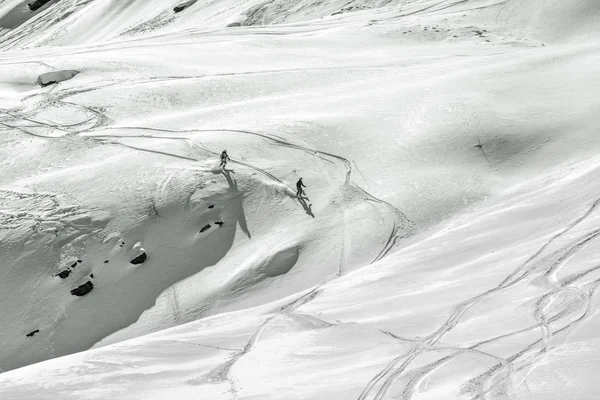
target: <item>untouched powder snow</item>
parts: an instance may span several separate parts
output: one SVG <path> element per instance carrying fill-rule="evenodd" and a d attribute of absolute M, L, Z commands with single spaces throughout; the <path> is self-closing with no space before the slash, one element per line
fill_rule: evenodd
<path fill-rule="evenodd" d="M 579 399 L 600 397 L 594 374 L 599 362 L 598 318 L 600 183 L 600 20 L 597 0 L 496 0 L 267 1 L 59 0 L 28 14 L 26 1 L 0 0 L 0 314 L 0 399 L 164 399 L 173 397 L 219 399 Z M 295 183 L 302 176 L 308 197 L 296 198 Z M 219 154 L 226 148 L 232 160 L 220 169 Z"/>

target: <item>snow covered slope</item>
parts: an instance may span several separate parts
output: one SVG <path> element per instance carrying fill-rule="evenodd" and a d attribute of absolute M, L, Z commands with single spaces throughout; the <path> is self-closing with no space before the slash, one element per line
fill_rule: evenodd
<path fill-rule="evenodd" d="M 6 0 L 0 4 L 0 48 L 14 48 L 44 45 L 61 45 L 88 44 L 106 40 L 117 40 L 148 35 L 174 34 L 188 32 L 216 33 L 226 26 L 282 24 L 300 23 L 317 20 L 317 26 L 327 26 L 349 20 L 378 22 L 402 21 L 399 25 L 421 20 L 439 20 L 446 25 L 449 20 L 454 27 L 462 20 L 472 24 L 483 23 L 514 40 L 535 39 L 556 42 L 589 40 L 599 33 L 596 15 L 599 6 L 596 0 L 567 0 L 550 2 L 546 0 L 445 0 L 268 0 L 212 0 L 208 1 L 160 0 L 52 0 L 41 8 L 32 13 L 27 6 L 29 0 Z"/>
<path fill-rule="evenodd" d="M 594 397 L 600 395 L 589 375 L 596 360 L 597 249 L 600 52 L 595 1 L 313 1 L 198 1 L 177 12 L 172 9 L 185 2 L 149 0 L 51 1 L 34 15 L 22 14 L 25 3 L 1 2 L 0 73 L 0 254 L 0 392 L 3 398 L 107 398 L 250 398 L 270 399 L 519 398 Z M 309 198 L 297 199 L 293 184 L 303 176 Z M 224 171 L 218 167 L 218 154 L 226 148 L 233 160 Z"/>

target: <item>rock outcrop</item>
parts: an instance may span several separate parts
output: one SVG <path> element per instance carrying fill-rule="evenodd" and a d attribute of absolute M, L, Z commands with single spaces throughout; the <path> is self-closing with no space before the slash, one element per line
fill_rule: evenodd
<path fill-rule="evenodd" d="M 28 337 L 33 337 L 35 334 L 41 332 L 39 331 L 41 330 L 37 329 L 25 335 Z"/>
<path fill-rule="evenodd" d="M 87 281 L 87 282 L 74 289 L 70 292 L 72 295 L 81 297 L 86 295 L 93 290 L 94 286 L 92 282 L 91 281 Z"/>
<path fill-rule="evenodd" d="M 193 5 L 198 0 L 189 0 L 189 1 L 182 3 L 174 7 L 173 11 L 176 13 L 180 12 Z"/>
<path fill-rule="evenodd" d="M 33 2 L 29 3 L 28 4 L 29 9 L 32 11 L 36 11 L 47 3 L 51 1 L 52 0 L 34 0 Z"/>
<path fill-rule="evenodd" d="M 42 74 L 38 77 L 37 82 L 40 86 L 44 87 L 64 81 L 71 79 L 79 73 L 79 71 L 73 70 L 63 70 L 59 71 L 55 71 Z"/>
<path fill-rule="evenodd" d="M 135 265 L 144 263 L 147 259 L 147 254 L 144 252 L 132 260 L 131 259 L 130 263 Z"/>
<path fill-rule="evenodd" d="M 205 226 L 201 228 L 199 232 L 202 233 L 211 228 L 211 226 L 212 225 L 209 224 L 205 225 Z"/>
<path fill-rule="evenodd" d="M 70 274 L 72 272 L 71 269 L 67 269 L 60 272 L 56 275 L 54 276 L 57 276 L 62 279 L 66 279 Z"/>

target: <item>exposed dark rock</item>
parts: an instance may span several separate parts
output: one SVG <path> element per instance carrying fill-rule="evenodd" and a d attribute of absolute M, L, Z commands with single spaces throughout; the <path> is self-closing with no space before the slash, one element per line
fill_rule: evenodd
<path fill-rule="evenodd" d="M 105 264 L 109 263 L 109 260 L 105 260 L 104 262 Z"/>
<path fill-rule="evenodd" d="M 147 260 L 147 256 L 145 252 L 144 252 L 130 261 L 130 263 L 135 265 L 137 264 L 141 264 Z"/>
<path fill-rule="evenodd" d="M 239 22 L 234 22 L 230 23 L 226 26 L 229 27 L 240 27 L 241 25 L 241 23 Z"/>
<path fill-rule="evenodd" d="M 71 290 L 70 293 L 75 296 L 84 296 L 91 292 L 94 287 L 93 283 L 91 281 L 87 281 L 86 283 L 81 285 L 75 289 Z"/>
<path fill-rule="evenodd" d="M 189 0 L 189 1 L 182 3 L 176 6 L 173 10 L 175 13 L 178 13 L 184 10 L 194 4 L 198 0 Z"/>
<path fill-rule="evenodd" d="M 211 228 L 211 226 L 212 225 L 208 224 L 206 225 L 202 228 L 201 229 L 199 232 L 201 233 L 206 231 L 207 230 Z"/>
<path fill-rule="evenodd" d="M 33 2 L 29 3 L 28 2 L 28 6 L 31 11 L 35 11 L 37 10 L 50 1 L 51 0 L 34 0 Z"/>
<path fill-rule="evenodd" d="M 209 205 L 208 208 L 211 209 L 215 207 L 215 205 Z"/>
<path fill-rule="evenodd" d="M 122 242 L 118 245 L 121 247 L 123 247 L 125 244 L 125 242 Z"/>
<path fill-rule="evenodd" d="M 78 258 L 77 263 L 82 263 L 82 261 L 83 260 L 79 259 Z"/>
<path fill-rule="evenodd" d="M 222 227 L 224 223 L 221 221 L 216 221 L 215 224 L 219 225 L 220 229 Z"/>
<path fill-rule="evenodd" d="M 56 275 L 54 276 L 57 276 L 61 278 L 61 279 L 65 279 L 69 276 L 72 271 L 69 269 L 67 269 L 60 272 Z"/>
<path fill-rule="evenodd" d="M 77 262 L 73 262 L 75 263 L 71 264 L 70 268 L 74 269 L 77 265 Z"/>
<path fill-rule="evenodd" d="M 33 337 L 35 334 L 41 332 L 39 331 L 41 330 L 37 329 L 25 335 L 28 337 Z"/>
<path fill-rule="evenodd" d="M 90 277 L 93 278 L 94 278 L 93 272 L 91 275 L 90 273 Z"/>
<path fill-rule="evenodd" d="M 57 83 L 71 79 L 79 73 L 79 71 L 73 70 L 63 70 L 59 71 L 55 71 L 42 74 L 38 78 L 37 82 L 40 86 L 45 87 Z"/>

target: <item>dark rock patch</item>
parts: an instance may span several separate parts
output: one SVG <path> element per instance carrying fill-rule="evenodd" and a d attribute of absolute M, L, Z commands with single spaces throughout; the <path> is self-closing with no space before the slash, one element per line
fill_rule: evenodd
<path fill-rule="evenodd" d="M 42 74 L 39 76 L 37 82 L 40 86 L 44 87 L 64 81 L 71 79 L 77 75 L 80 71 L 72 70 L 63 70 L 59 71 L 55 71 Z"/>
<path fill-rule="evenodd" d="M 25 335 L 28 337 L 33 337 L 35 334 L 41 332 L 39 331 L 41 330 L 37 329 Z"/>
<path fill-rule="evenodd" d="M 219 225 L 219 226 L 221 229 L 224 223 L 221 221 L 216 221 L 215 224 Z"/>
<path fill-rule="evenodd" d="M 77 266 L 77 262 L 73 262 L 75 263 L 71 264 L 70 268 L 73 269 Z"/>
<path fill-rule="evenodd" d="M 206 231 L 207 230 L 211 228 L 211 226 L 212 225 L 208 224 L 201 228 L 201 230 L 199 232 L 201 233 Z"/>
<path fill-rule="evenodd" d="M 51 0 L 34 0 L 33 2 L 29 3 L 28 4 L 29 9 L 32 11 L 36 11 L 50 1 Z"/>
<path fill-rule="evenodd" d="M 104 263 L 107 264 L 109 263 L 109 260 L 105 260 Z"/>
<path fill-rule="evenodd" d="M 145 252 L 144 252 L 130 261 L 130 263 L 135 265 L 137 264 L 141 264 L 147 260 L 147 256 Z"/>
<path fill-rule="evenodd" d="M 70 274 L 72 271 L 69 269 L 67 269 L 60 272 L 56 275 L 54 276 L 57 276 L 62 279 L 66 279 Z"/>
<path fill-rule="evenodd" d="M 209 205 L 208 208 L 211 209 L 215 207 L 215 205 Z"/>
<path fill-rule="evenodd" d="M 189 0 L 189 1 L 182 3 L 174 7 L 173 11 L 176 13 L 178 13 L 193 5 L 198 0 Z"/>
<path fill-rule="evenodd" d="M 226 26 L 229 27 L 240 27 L 241 25 L 241 23 L 239 22 L 234 22 L 230 23 Z"/>
<path fill-rule="evenodd" d="M 90 281 L 88 281 L 84 284 L 83 284 L 76 288 L 70 291 L 71 294 L 75 296 L 84 296 L 91 292 L 94 287 L 93 283 Z"/>
<path fill-rule="evenodd" d="M 94 274 L 92 274 L 94 273 L 90 274 L 90 278 L 94 278 Z"/>
<path fill-rule="evenodd" d="M 0 18 L 0 27 L 3 28 L 12 30 L 21 26 L 36 15 L 42 12 L 45 5 L 50 6 L 50 3 L 59 0 L 52 0 L 43 2 L 46 4 L 42 4 L 35 9 L 36 1 L 29 1 L 29 7 L 26 7 L 27 2 L 22 2 L 18 3 L 9 11 L 4 10 L 3 14 Z M 31 8 L 34 6 L 35 10 Z"/>
<path fill-rule="evenodd" d="M 365 7 L 357 6 L 347 6 L 349 7 L 345 7 L 331 14 L 333 16 L 341 14 L 348 12 L 359 11 L 365 9 Z"/>
<path fill-rule="evenodd" d="M 125 242 L 122 242 L 118 245 L 121 247 L 123 247 L 125 244 Z"/>

